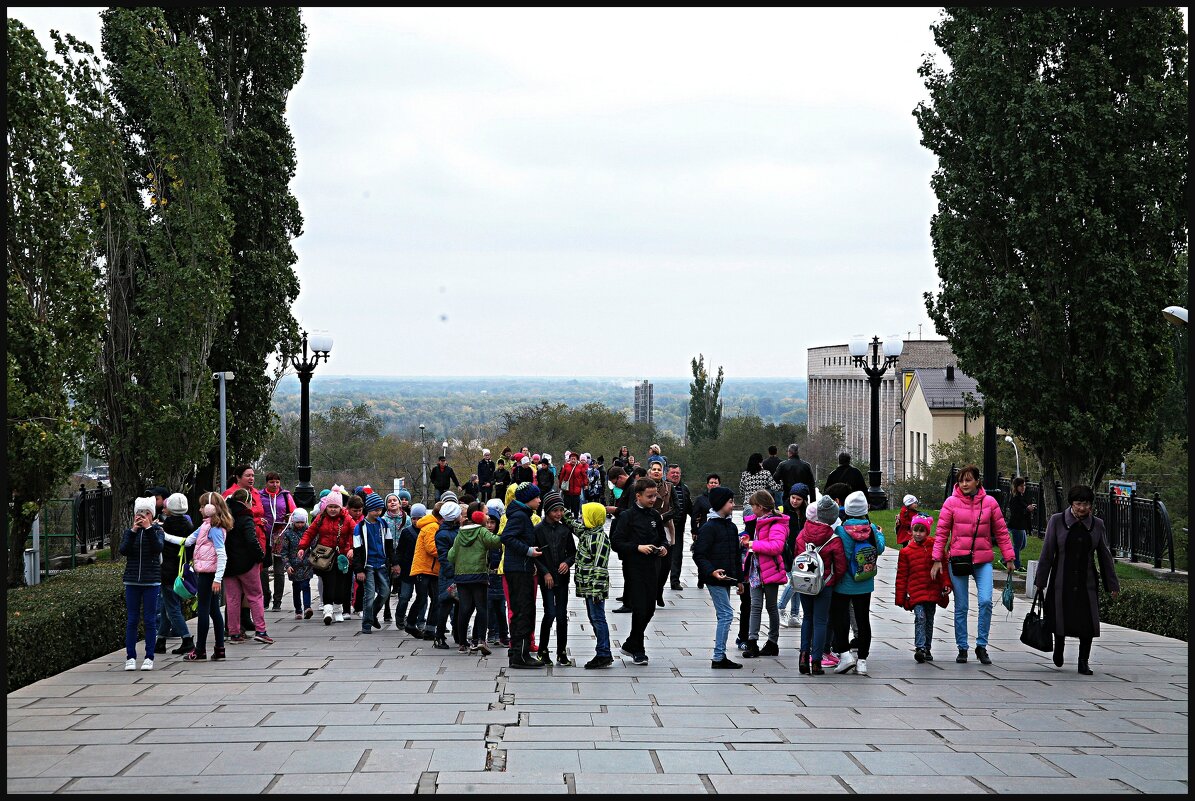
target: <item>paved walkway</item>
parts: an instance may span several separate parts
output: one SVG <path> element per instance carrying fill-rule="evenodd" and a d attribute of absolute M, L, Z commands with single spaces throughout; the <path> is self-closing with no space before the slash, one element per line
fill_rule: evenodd
<path fill-rule="evenodd" d="M 1072 644 L 1063 670 L 1017 642 L 1026 602 L 1019 598 L 1011 620 L 999 605 L 994 616 L 990 667 L 954 664 L 950 610 L 939 615 L 934 664 L 913 663 L 911 615 L 890 605 L 896 558 L 890 550 L 883 557 L 873 613 L 875 636 L 868 676 L 800 676 L 796 670 L 799 629 L 782 630 L 780 657 L 749 660 L 742 671 L 709 670 L 714 615 L 706 592 L 696 590 L 692 561 L 686 562 L 683 592 L 666 591 L 667 607 L 656 614 L 647 642 L 652 664 L 637 668 L 624 659 L 605 671 L 552 667 L 543 672 L 507 671 L 504 652 L 482 659 L 430 647 L 392 629 L 362 637 L 358 621 L 325 627 L 318 618 L 295 623 L 292 613 L 267 613 L 275 645 L 231 645 L 227 662 L 186 664 L 167 654 L 152 673 L 123 672 L 124 649 L 8 695 L 6 782 L 8 792 L 529 792 L 544 793 L 649 792 L 908 792 L 1021 793 L 1188 792 L 1188 646 L 1183 642 L 1105 625 L 1093 653 L 1094 677 L 1077 675 Z M 571 600 L 570 653 L 580 663 L 591 657 L 593 641 L 581 601 Z M 610 615 L 615 649 L 630 623 L 628 615 Z"/>

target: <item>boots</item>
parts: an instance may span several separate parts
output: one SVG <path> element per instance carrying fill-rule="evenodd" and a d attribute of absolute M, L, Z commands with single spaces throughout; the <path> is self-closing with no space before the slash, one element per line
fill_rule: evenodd
<path fill-rule="evenodd" d="M 176 649 L 170 652 L 177 655 L 182 654 L 186 654 L 194 650 L 194 640 L 192 636 L 187 636 L 182 640 L 182 644 Z"/>

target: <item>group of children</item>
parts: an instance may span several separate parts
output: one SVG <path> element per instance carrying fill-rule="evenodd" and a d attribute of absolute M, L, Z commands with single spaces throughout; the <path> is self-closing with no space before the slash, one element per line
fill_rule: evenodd
<path fill-rule="evenodd" d="M 504 498 L 483 502 L 446 491 L 431 508 L 414 503 L 406 491 L 381 497 L 366 485 L 349 494 L 341 485 L 322 492 L 315 515 L 296 507 L 273 546 L 291 582 L 296 621 L 313 617 L 311 580 L 317 579 L 325 626 L 359 614 L 364 635 L 384 626 L 379 616 L 439 649 L 448 649 L 450 635 L 459 652 L 489 655 L 494 645 L 510 649 L 512 667 L 540 667 L 551 664 L 552 629 L 556 631 L 556 664 L 569 667 L 567 603 L 571 588 L 582 599 L 598 645 L 589 669 L 613 665 L 604 601 L 609 596 L 611 539 L 605 530 L 608 509 L 600 503 L 585 503 L 578 520 L 555 491 L 544 495 L 527 482 L 508 485 Z M 745 503 L 743 532 L 732 523 L 733 492 L 717 486 L 709 492 L 710 517 L 695 534 L 692 555 L 718 615 L 712 668 L 741 668 L 725 656 L 732 615 L 730 589 L 740 594 L 740 633 L 736 641 L 745 659 L 778 654 L 779 589 L 786 588 L 780 607 L 799 602 L 803 617 L 798 671 L 818 676 L 828 669 L 866 675 L 871 636 L 869 613 L 878 557 L 885 548 L 883 532 L 869 521 L 866 495 L 858 491 L 836 500 L 833 486 L 813 504 L 808 485 L 792 486 L 782 515 L 769 491 L 755 492 Z M 251 530 L 237 534 L 228 501 L 215 492 L 201 497 L 202 523 L 191 532 L 185 496 L 171 495 L 161 522 L 154 520 L 152 499 L 138 499 L 134 524 L 122 540 L 121 552 L 129 557 L 125 578 L 129 614 L 128 657 L 134 668 L 137 621 L 145 619 L 147 644 L 157 636 L 156 597 L 150 597 L 166 564 L 172 576 L 191 575 L 198 604 L 198 638 L 187 637 L 179 651 L 187 661 L 205 660 L 208 628 L 215 628 L 214 660 L 225 658 L 225 630 L 218 597 L 229 561 L 230 537 L 251 538 Z M 916 499 L 907 495 L 897 526 L 898 541 L 905 540 L 897 563 L 895 604 L 915 614 L 915 661 L 932 661 L 932 635 L 935 606 L 947 606 L 951 585 L 945 573 L 933 577 L 933 519 L 916 511 Z M 758 643 L 764 611 L 768 613 L 768 637 L 762 649 Z M 543 605 L 537 643 L 532 624 L 538 600 Z M 812 565 L 818 580 L 799 582 L 796 575 Z"/>

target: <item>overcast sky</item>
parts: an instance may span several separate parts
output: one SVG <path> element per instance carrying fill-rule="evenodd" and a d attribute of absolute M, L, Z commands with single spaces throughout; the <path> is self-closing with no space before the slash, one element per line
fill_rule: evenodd
<path fill-rule="evenodd" d="M 852 334 L 933 333 L 921 296 L 937 286 L 930 241 L 932 155 L 921 146 L 912 110 L 927 94 L 916 72 L 924 54 L 934 49 L 929 28 L 938 10 L 627 10 L 623 11 L 307 9 L 308 50 L 303 77 L 290 97 L 288 115 L 299 153 L 294 186 L 306 223 L 296 246 L 302 290 L 294 312 L 303 327 L 327 330 L 336 340 L 328 373 L 370 375 L 612 375 L 648 378 L 687 375 L 689 359 L 699 352 L 734 376 L 803 376 L 806 347 L 846 342 Z M 7 13 L 33 28 L 46 43 L 53 27 L 100 45 L 98 9 L 9 9 Z"/>

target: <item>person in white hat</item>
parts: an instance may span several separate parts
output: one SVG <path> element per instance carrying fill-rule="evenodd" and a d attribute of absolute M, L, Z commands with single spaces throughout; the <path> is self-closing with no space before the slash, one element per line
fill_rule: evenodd
<path fill-rule="evenodd" d="M 906 494 L 903 499 L 903 504 L 898 516 L 896 527 L 897 544 L 902 547 L 911 540 L 911 522 L 913 517 L 919 513 L 918 500 L 913 494 Z"/>

